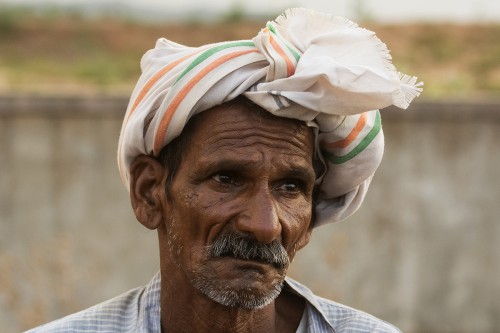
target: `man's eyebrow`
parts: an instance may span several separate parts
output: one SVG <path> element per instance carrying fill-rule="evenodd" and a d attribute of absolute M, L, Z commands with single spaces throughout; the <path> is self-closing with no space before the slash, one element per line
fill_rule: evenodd
<path fill-rule="evenodd" d="M 309 168 L 304 166 L 294 165 L 286 172 L 286 177 L 290 178 L 305 179 L 303 180 L 315 181 L 316 177 L 313 167 Z"/>
<path fill-rule="evenodd" d="M 235 158 L 218 158 L 210 161 L 204 160 L 199 160 L 200 165 L 205 165 L 201 168 L 207 170 L 226 170 L 228 171 L 247 170 L 256 168 L 261 163 L 257 161 L 239 159 Z"/>
<path fill-rule="evenodd" d="M 212 171 L 234 171 L 236 172 L 241 171 L 243 172 L 252 170 L 258 168 L 260 164 L 260 161 L 231 158 L 223 158 L 207 161 L 203 161 L 199 160 L 200 164 L 205 166 L 201 167 L 205 172 Z M 312 166 L 309 167 L 304 165 L 288 161 L 283 163 L 284 167 L 283 178 L 295 178 L 310 181 L 315 181 L 316 175 Z"/>

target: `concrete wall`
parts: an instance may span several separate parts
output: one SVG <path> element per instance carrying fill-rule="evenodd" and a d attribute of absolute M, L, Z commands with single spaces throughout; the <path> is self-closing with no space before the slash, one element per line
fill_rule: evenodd
<path fill-rule="evenodd" d="M 396 324 L 406 332 L 498 332 L 500 325 L 500 182 L 498 175 L 500 164 L 500 104 L 446 104 L 418 103 L 409 111 L 383 110 L 383 119 L 386 138 L 386 154 L 362 209 L 348 221 L 315 230 L 310 246 L 299 253 L 290 274 L 310 286 L 317 293 L 376 315 Z M 148 282 L 158 268 L 156 236 L 136 222 L 129 206 L 128 196 L 120 181 L 115 164 L 116 143 L 127 100 L 120 98 L 39 98 L 5 97 L 0 99 L 0 332 L 17 332 L 86 307 Z"/>

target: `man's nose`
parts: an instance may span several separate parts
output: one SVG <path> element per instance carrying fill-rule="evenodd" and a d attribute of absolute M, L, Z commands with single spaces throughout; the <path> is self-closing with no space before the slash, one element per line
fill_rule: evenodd
<path fill-rule="evenodd" d="M 260 188 L 249 200 L 245 202 L 245 206 L 243 212 L 238 217 L 236 223 L 236 228 L 240 231 L 253 234 L 258 242 L 267 244 L 279 238 L 281 231 L 281 225 L 277 214 L 276 203 L 269 188 Z"/>

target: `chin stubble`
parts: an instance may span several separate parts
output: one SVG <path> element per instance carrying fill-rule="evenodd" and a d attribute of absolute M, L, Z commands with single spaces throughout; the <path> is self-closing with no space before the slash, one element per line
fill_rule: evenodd
<path fill-rule="evenodd" d="M 274 241 L 268 244 L 264 244 L 246 236 L 231 233 L 221 235 L 207 248 L 207 252 L 211 258 L 232 257 L 247 260 L 255 260 L 264 262 L 271 265 L 280 270 L 285 270 L 289 264 L 289 258 L 285 249 L 278 241 Z M 273 282 L 265 292 L 260 292 L 250 287 L 236 289 L 228 286 L 214 276 L 207 276 L 207 274 L 197 274 L 192 281 L 194 286 L 205 295 L 214 301 L 220 304 L 231 307 L 240 307 L 248 309 L 257 309 L 262 308 L 268 305 L 282 292 L 284 277 Z"/>
<path fill-rule="evenodd" d="M 220 281 L 208 280 L 201 276 L 196 276 L 193 281 L 193 285 L 201 292 L 215 302 L 225 306 L 236 308 L 243 308 L 251 310 L 263 308 L 273 302 L 279 295 L 283 287 L 283 279 L 275 282 L 265 294 L 258 294 L 253 290 L 249 288 L 239 289 L 230 288 L 226 285 L 222 285 Z"/>
<path fill-rule="evenodd" d="M 205 267 L 197 267 L 191 280 L 194 287 L 212 300 L 225 306 L 237 308 L 240 307 L 247 309 L 257 309 L 262 308 L 268 305 L 279 296 L 283 287 L 284 279 L 284 272 L 281 279 L 276 279 L 265 292 L 258 291 L 251 287 L 237 288 L 230 287 L 218 278 L 216 274 Z M 258 260 L 269 264 L 282 271 L 288 267 L 290 262 L 289 257 L 284 247 L 277 241 L 273 241 L 268 244 L 261 243 L 250 237 L 232 233 L 219 235 L 211 245 L 205 249 L 207 258 L 211 258 L 232 257 L 247 260 Z M 167 236 L 167 243 L 170 250 L 171 257 L 177 267 L 182 270 L 181 264 L 177 259 L 181 258 L 181 254 L 183 249 L 183 245 L 181 240 L 176 232 L 176 222 L 174 218 L 170 217 L 168 225 Z"/>

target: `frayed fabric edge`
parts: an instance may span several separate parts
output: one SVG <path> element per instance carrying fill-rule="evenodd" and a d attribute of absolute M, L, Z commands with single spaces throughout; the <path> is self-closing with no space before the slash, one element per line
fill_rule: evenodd
<path fill-rule="evenodd" d="M 361 27 L 355 22 L 340 16 L 335 16 L 329 13 L 319 12 L 312 9 L 302 8 L 290 8 L 272 22 L 287 30 L 293 16 L 306 16 L 313 17 L 315 24 L 323 29 L 328 29 L 329 27 L 336 28 L 340 26 L 352 29 L 358 29 L 370 35 L 369 38 L 374 45 L 378 54 L 381 58 L 385 68 L 389 72 L 395 77 L 399 77 L 400 86 L 393 96 L 393 105 L 403 109 L 407 109 L 414 98 L 418 97 L 422 91 L 423 82 L 417 82 L 417 77 L 408 75 L 398 72 L 392 61 L 392 57 L 389 49 L 385 43 L 377 37 L 376 33 L 368 29 Z"/>
<path fill-rule="evenodd" d="M 417 82 L 418 78 L 416 76 L 412 76 L 402 73 L 398 72 L 400 83 L 400 90 L 395 98 L 396 100 L 394 104 L 396 106 L 403 109 L 407 109 L 414 98 L 418 97 L 423 90 L 423 85 L 424 85 L 423 81 Z"/>

